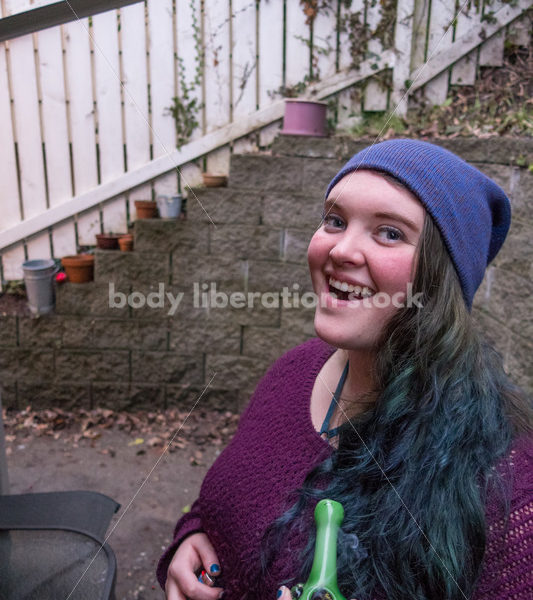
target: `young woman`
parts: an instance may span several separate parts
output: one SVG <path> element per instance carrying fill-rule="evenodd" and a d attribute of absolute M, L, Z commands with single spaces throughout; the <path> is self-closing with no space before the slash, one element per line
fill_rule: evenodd
<path fill-rule="evenodd" d="M 260 381 L 235 436 L 208 472 L 192 510 L 177 523 L 173 543 L 159 561 L 158 578 L 169 600 L 241 599 L 291 598 L 287 587 L 307 579 L 313 557 L 314 533 L 313 508 L 321 497 L 342 502 L 346 514 L 338 543 L 338 582 L 345 598 L 403 600 L 530 600 L 533 587 L 533 456 L 531 403 L 504 373 L 499 355 L 478 336 L 471 319 L 472 299 L 487 266 L 499 250 L 510 226 L 510 203 L 504 192 L 489 178 L 453 154 L 437 146 L 413 140 L 391 140 L 370 147 L 355 155 L 332 180 L 327 192 L 322 225 L 310 241 L 308 256 L 313 286 L 319 300 L 315 317 L 316 338 L 296 347 L 280 358 Z M 208 571 L 199 580 L 198 569 Z"/>

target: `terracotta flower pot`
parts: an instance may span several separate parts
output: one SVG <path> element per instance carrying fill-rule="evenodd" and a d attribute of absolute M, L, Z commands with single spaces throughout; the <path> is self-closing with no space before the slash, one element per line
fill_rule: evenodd
<path fill-rule="evenodd" d="M 223 175 L 207 173 L 202 173 L 203 182 L 206 187 L 225 187 L 227 184 L 227 176 Z"/>
<path fill-rule="evenodd" d="M 147 200 L 135 200 L 135 204 L 137 219 L 147 219 L 156 218 L 157 214 L 157 204 L 155 201 Z"/>
<path fill-rule="evenodd" d="M 327 137 L 327 121 L 326 117 L 327 103 L 300 99 L 285 99 L 285 109 L 282 134 L 289 135 L 313 136 L 320 137 Z"/>
<path fill-rule="evenodd" d="M 64 267 L 68 280 L 73 283 L 85 283 L 93 280 L 94 276 L 94 255 L 84 254 L 78 254 L 80 255 L 66 256 L 61 259 L 62 266 Z"/>
<path fill-rule="evenodd" d="M 125 252 L 134 250 L 133 249 L 133 235 L 131 234 L 126 234 L 119 237 L 118 242 L 121 251 Z"/>
<path fill-rule="evenodd" d="M 118 242 L 120 235 L 114 234 L 96 234 L 97 247 L 100 249 L 113 250 L 118 249 Z"/>

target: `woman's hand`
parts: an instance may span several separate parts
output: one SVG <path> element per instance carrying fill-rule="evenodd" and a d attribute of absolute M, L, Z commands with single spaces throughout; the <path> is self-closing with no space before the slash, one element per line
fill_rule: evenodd
<path fill-rule="evenodd" d="M 215 583 L 211 584 L 200 582 L 195 572 L 200 569 L 205 569 L 211 578 L 217 577 L 220 573 L 219 561 L 215 551 L 207 536 L 203 533 L 197 533 L 189 536 L 180 544 L 168 568 L 165 590 L 167 600 L 215 600 L 221 597 L 223 590 L 219 587 L 214 587 Z"/>

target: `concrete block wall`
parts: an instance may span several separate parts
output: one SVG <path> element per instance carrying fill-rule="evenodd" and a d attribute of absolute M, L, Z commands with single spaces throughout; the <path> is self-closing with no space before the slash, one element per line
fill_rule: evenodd
<path fill-rule="evenodd" d="M 314 335 L 312 308 L 285 308 L 279 294 L 284 286 L 300 295 L 312 289 L 306 258 L 307 243 L 319 223 L 326 184 L 349 156 L 369 143 L 342 138 L 318 139 L 279 137 L 270 155 L 233 155 L 228 189 L 196 189 L 188 195 L 188 221 L 150 220 L 135 222 L 135 252 L 98 251 L 93 284 L 64 284 L 58 288 L 56 314 L 38 319 L 11 315 L 0 316 L 0 375 L 4 406 L 45 408 L 50 406 L 160 409 L 174 404 L 190 410 L 208 383 L 199 405 L 240 411 L 268 366 L 286 350 Z M 505 247 L 489 270 L 475 301 L 474 313 L 476 320 L 504 357 L 506 368 L 520 384 L 533 393 L 532 342 L 533 252 L 529 236 L 533 223 L 532 174 L 516 162 L 533 163 L 533 140 L 456 139 L 439 142 L 482 169 L 505 189 L 513 203 L 513 225 Z M 214 284 L 218 292 L 246 294 L 256 292 L 252 307 L 206 307 L 202 302 L 203 288 Z M 259 302 L 259 292 L 268 294 L 266 307 Z"/>

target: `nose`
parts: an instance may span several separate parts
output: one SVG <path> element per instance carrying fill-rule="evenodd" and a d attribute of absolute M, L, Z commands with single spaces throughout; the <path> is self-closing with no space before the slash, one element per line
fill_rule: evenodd
<path fill-rule="evenodd" d="M 366 260 L 365 255 L 364 242 L 361 235 L 350 234 L 346 231 L 342 236 L 337 236 L 336 242 L 330 250 L 329 255 L 332 261 L 339 265 L 351 264 L 358 265 L 364 264 Z"/>

